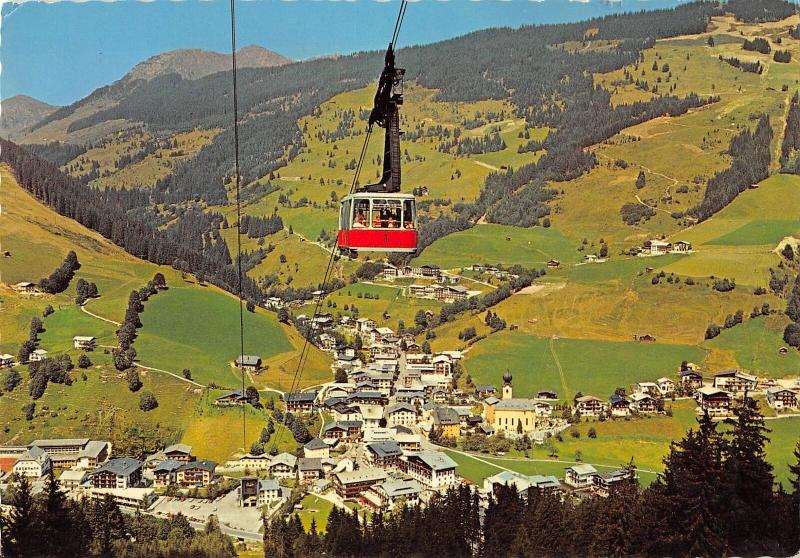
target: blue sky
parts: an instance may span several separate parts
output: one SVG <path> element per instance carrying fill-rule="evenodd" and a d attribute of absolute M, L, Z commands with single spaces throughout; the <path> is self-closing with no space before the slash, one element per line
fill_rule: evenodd
<path fill-rule="evenodd" d="M 68 104 L 121 77 L 135 64 L 158 53 L 179 48 L 198 48 L 226 52 L 230 50 L 228 1 L 222 0 L 201 1 L 197 0 L 140 2 L 124 0 L 115 2 L 30 2 L 2 5 L 0 99 L 25 94 L 53 104 Z M 385 48 L 391 33 L 399 4 L 397 0 L 382 3 L 375 0 L 336 1 L 332 0 L 238 0 L 237 5 L 237 42 L 239 46 L 258 44 L 294 59 L 305 59 L 326 54 Z M 677 6 L 681 0 L 448 0 L 420 0 L 409 5 L 399 46 L 432 42 L 489 27 L 572 21 L 623 11 L 634 11 Z"/>

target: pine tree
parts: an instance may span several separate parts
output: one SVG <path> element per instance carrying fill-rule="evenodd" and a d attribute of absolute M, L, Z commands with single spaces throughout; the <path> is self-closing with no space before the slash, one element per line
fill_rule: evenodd
<path fill-rule="evenodd" d="M 724 471 L 731 493 L 727 495 L 727 519 L 725 523 L 730 526 L 729 543 L 733 552 L 744 554 L 770 554 L 776 552 L 777 548 L 763 548 L 763 543 L 768 540 L 776 541 L 778 536 L 771 537 L 773 523 L 769 513 L 774 503 L 772 466 L 766 461 L 765 446 L 768 441 L 767 435 L 769 431 L 764 425 L 764 418 L 758 411 L 758 403 L 753 399 L 745 395 L 744 399 L 733 408 L 734 418 L 728 421 L 733 428 L 727 448 L 727 458 L 725 462 Z"/>
<path fill-rule="evenodd" d="M 30 481 L 25 477 L 21 477 L 14 489 L 12 495 L 13 508 L 9 515 L 8 519 L 4 521 L 5 525 L 3 541 L 5 551 L 9 557 L 21 557 L 40 554 L 44 549 L 40 546 L 43 542 L 39 536 L 40 518 L 36 512 L 35 504 L 31 489 Z"/>
<path fill-rule="evenodd" d="M 125 523 L 121 512 L 115 501 L 111 495 L 106 494 L 103 499 L 94 503 L 90 509 L 88 514 L 93 536 L 92 549 L 93 553 L 102 557 L 113 556 L 113 542 L 124 537 L 125 531 Z"/>
<path fill-rule="evenodd" d="M 707 413 L 699 421 L 699 428 L 688 432 L 684 440 L 672 443 L 669 455 L 665 459 L 665 468 L 663 474 L 652 487 L 659 505 L 653 510 L 655 522 L 663 525 L 660 539 L 652 541 L 654 552 L 663 555 L 719 556 L 727 554 L 727 543 L 723 531 L 724 511 L 726 507 L 723 484 L 723 462 L 724 442 Z"/>
<path fill-rule="evenodd" d="M 61 555 L 66 556 L 77 556 L 86 552 L 81 547 L 81 541 L 73 536 L 73 527 L 71 511 L 67 503 L 64 493 L 60 491 L 58 482 L 55 477 L 54 473 L 51 468 L 45 480 L 44 497 L 42 504 L 43 519 L 40 534 L 44 547 L 44 554 L 55 556 Z"/>

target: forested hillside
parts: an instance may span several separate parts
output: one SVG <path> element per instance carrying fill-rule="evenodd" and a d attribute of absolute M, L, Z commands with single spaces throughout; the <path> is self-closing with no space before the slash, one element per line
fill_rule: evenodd
<path fill-rule="evenodd" d="M 420 248 L 481 222 L 527 227 L 547 223 L 564 202 L 562 184 L 582 179 L 603 163 L 593 146 L 613 141 L 631 127 L 686 114 L 719 102 L 720 94 L 695 79 L 677 81 L 680 68 L 654 62 L 656 76 L 644 76 L 643 60 L 659 41 L 705 33 L 715 18 L 731 11 L 739 21 L 776 20 L 785 15 L 788 3 L 770 1 L 751 3 L 692 2 L 673 9 L 611 16 L 577 23 L 486 30 L 430 45 L 416 46 L 398 51 L 398 63 L 407 68 L 406 81 L 433 93 L 427 103 L 451 106 L 500 103 L 501 107 L 458 116 L 458 122 L 425 127 L 425 115 L 419 115 L 405 140 L 418 146 L 429 144 L 450 162 L 450 187 L 438 179 L 409 189 L 433 188 L 439 197 L 421 202 Z M 105 140 L 91 145 L 49 144 L 30 148 L 80 179 L 105 188 L 115 184 L 136 188 L 114 193 L 96 187 L 84 191 L 122 209 L 134 222 L 169 229 L 154 235 L 167 241 L 180 238 L 193 254 L 147 256 L 207 275 L 225 275 L 196 259 L 198 252 L 229 270 L 231 237 L 221 223 L 236 225 L 229 212 L 233 183 L 233 141 L 230 73 L 223 71 L 195 79 L 167 72 L 146 80 L 121 80 L 39 122 L 40 129 L 62 121 L 71 138 L 113 123 L 144 126 L 139 146 L 113 150 Z M 305 215 L 301 239 L 329 241 L 336 198 L 341 195 L 355 160 L 349 142 L 364 134 L 364 106 L 341 111 L 336 128 L 311 132 L 307 129 L 325 102 L 346 92 L 359 91 L 373 81 L 381 64 L 382 52 L 370 52 L 263 68 L 239 69 L 240 145 L 246 213 L 253 219 L 274 219 L 268 224 L 251 220 L 241 230 L 258 243 L 247 243 L 247 269 L 256 280 L 273 245 L 264 239 Z M 738 157 L 733 167 L 699 179 L 709 183 L 704 196 L 694 196 L 695 206 L 671 212 L 678 224 L 709 217 L 746 188 L 767 176 L 773 162 L 771 136 L 763 125 L 752 138 L 743 130 L 740 144 L 730 144 L 730 156 L 760 145 L 760 158 Z M 150 184 L 112 178 L 133 164 L 171 157 Z M 610 211 L 632 226 L 651 218 L 664 219 L 649 203 L 629 201 Z M 160 143 L 177 134 L 196 134 L 196 130 L 213 130 L 186 151 L 174 144 L 163 150 Z M 796 164 L 795 147 L 785 141 L 780 161 L 787 172 Z M 405 150 L 406 165 L 425 167 L 429 154 Z M 464 171 L 459 162 L 479 156 L 486 171 Z M 315 160 L 333 170 L 314 177 L 305 163 Z M 616 90 L 635 86 L 640 96 L 621 99 Z M 596 76 L 623 72 L 625 79 L 599 83 Z M 336 170 L 335 151 L 345 145 L 345 166 Z M 260 292 L 247 278 L 248 299 L 260 300 Z M 233 286 L 232 276 L 215 280 L 221 285 Z M 225 218 L 198 218 L 200 210 Z M 472 184 L 470 192 L 458 195 L 462 183 Z M 263 276 L 262 284 L 276 284 L 272 275 Z M 93 158 L 103 156 L 109 161 L 96 163 Z M 311 190 L 312 182 L 325 196 Z M 290 283 L 292 275 L 277 280 Z"/>

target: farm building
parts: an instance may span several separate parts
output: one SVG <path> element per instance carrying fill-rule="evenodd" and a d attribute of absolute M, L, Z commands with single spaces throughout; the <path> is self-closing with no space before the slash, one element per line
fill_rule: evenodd
<path fill-rule="evenodd" d="M 14 290 L 20 293 L 26 293 L 30 294 L 36 292 L 36 286 L 34 283 L 26 281 L 16 283 L 13 287 Z"/>
<path fill-rule="evenodd" d="M 43 361 L 48 358 L 48 353 L 46 350 L 39 348 L 31 352 L 29 356 L 29 362 L 39 362 Z"/>
<path fill-rule="evenodd" d="M 75 349 L 84 350 L 93 350 L 96 345 L 96 337 L 92 336 L 79 336 L 73 336 L 73 345 Z"/>
<path fill-rule="evenodd" d="M 261 368 L 262 364 L 262 360 L 260 356 L 254 355 L 241 355 L 237 357 L 235 362 L 236 366 L 240 368 L 245 371 L 254 372 L 258 372 Z"/>
<path fill-rule="evenodd" d="M 214 399 L 214 405 L 221 406 L 242 405 L 248 403 L 248 398 L 239 390 L 233 390 Z"/>
<path fill-rule="evenodd" d="M 313 391 L 308 392 L 302 392 L 288 393 L 285 397 L 286 411 L 296 413 L 309 413 L 313 412 L 317 396 L 317 392 Z"/>
<path fill-rule="evenodd" d="M 776 410 L 798 407 L 798 395 L 797 391 L 787 388 L 779 386 L 775 386 L 767 389 L 766 393 L 768 404 Z"/>
<path fill-rule="evenodd" d="M 736 394 L 755 390 L 758 386 L 758 379 L 755 375 L 750 375 L 734 369 L 730 370 L 721 371 L 714 374 L 713 387 L 726 391 L 735 395 Z"/>
<path fill-rule="evenodd" d="M 715 387 L 709 386 L 697 389 L 695 397 L 698 402 L 698 412 L 702 413 L 707 412 L 711 417 L 720 416 L 726 416 L 730 413 L 731 398 L 729 394 Z"/>

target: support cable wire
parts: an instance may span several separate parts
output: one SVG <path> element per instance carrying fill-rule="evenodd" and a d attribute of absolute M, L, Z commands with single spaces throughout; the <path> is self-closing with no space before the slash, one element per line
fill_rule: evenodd
<path fill-rule="evenodd" d="M 230 0 L 230 26 L 233 98 L 235 170 L 236 213 L 237 217 L 237 271 L 238 283 L 237 287 L 239 304 L 240 352 L 239 364 L 241 373 L 241 392 L 243 397 L 245 393 L 245 375 L 243 358 L 244 354 L 244 307 L 242 288 L 243 282 L 241 248 L 241 208 L 240 185 L 239 137 L 238 114 L 237 68 L 236 55 L 236 29 L 235 0 Z M 246 439 L 246 417 L 245 406 L 242 404 L 242 449 L 247 452 Z"/>
<path fill-rule="evenodd" d="M 289 391 L 285 392 L 286 396 L 293 393 L 299 386 L 311 346 L 310 339 L 314 335 L 315 320 L 319 315 L 323 305 L 324 295 L 317 300 L 310 324 L 310 328 L 304 336 L 304 341 L 293 376 Z M 356 166 L 349 194 L 355 193 L 359 178 L 364 163 L 372 131 L 372 124 L 369 124 L 358 162 Z M 322 281 L 321 289 L 323 290 L 328 283 L 335 259 L 336 250 L 338 243 L 338 235 L 334 242 Z M 404 17 L 407 4 L 407 0 L 402 0 L 392 37 L 392 47 L 396 44 Z M 283 430 L 278 431 L 272 445 L 272 450 L 276 451 L 280 444 Z M 232 5 L 234 0 L 230 0 Z"/>

